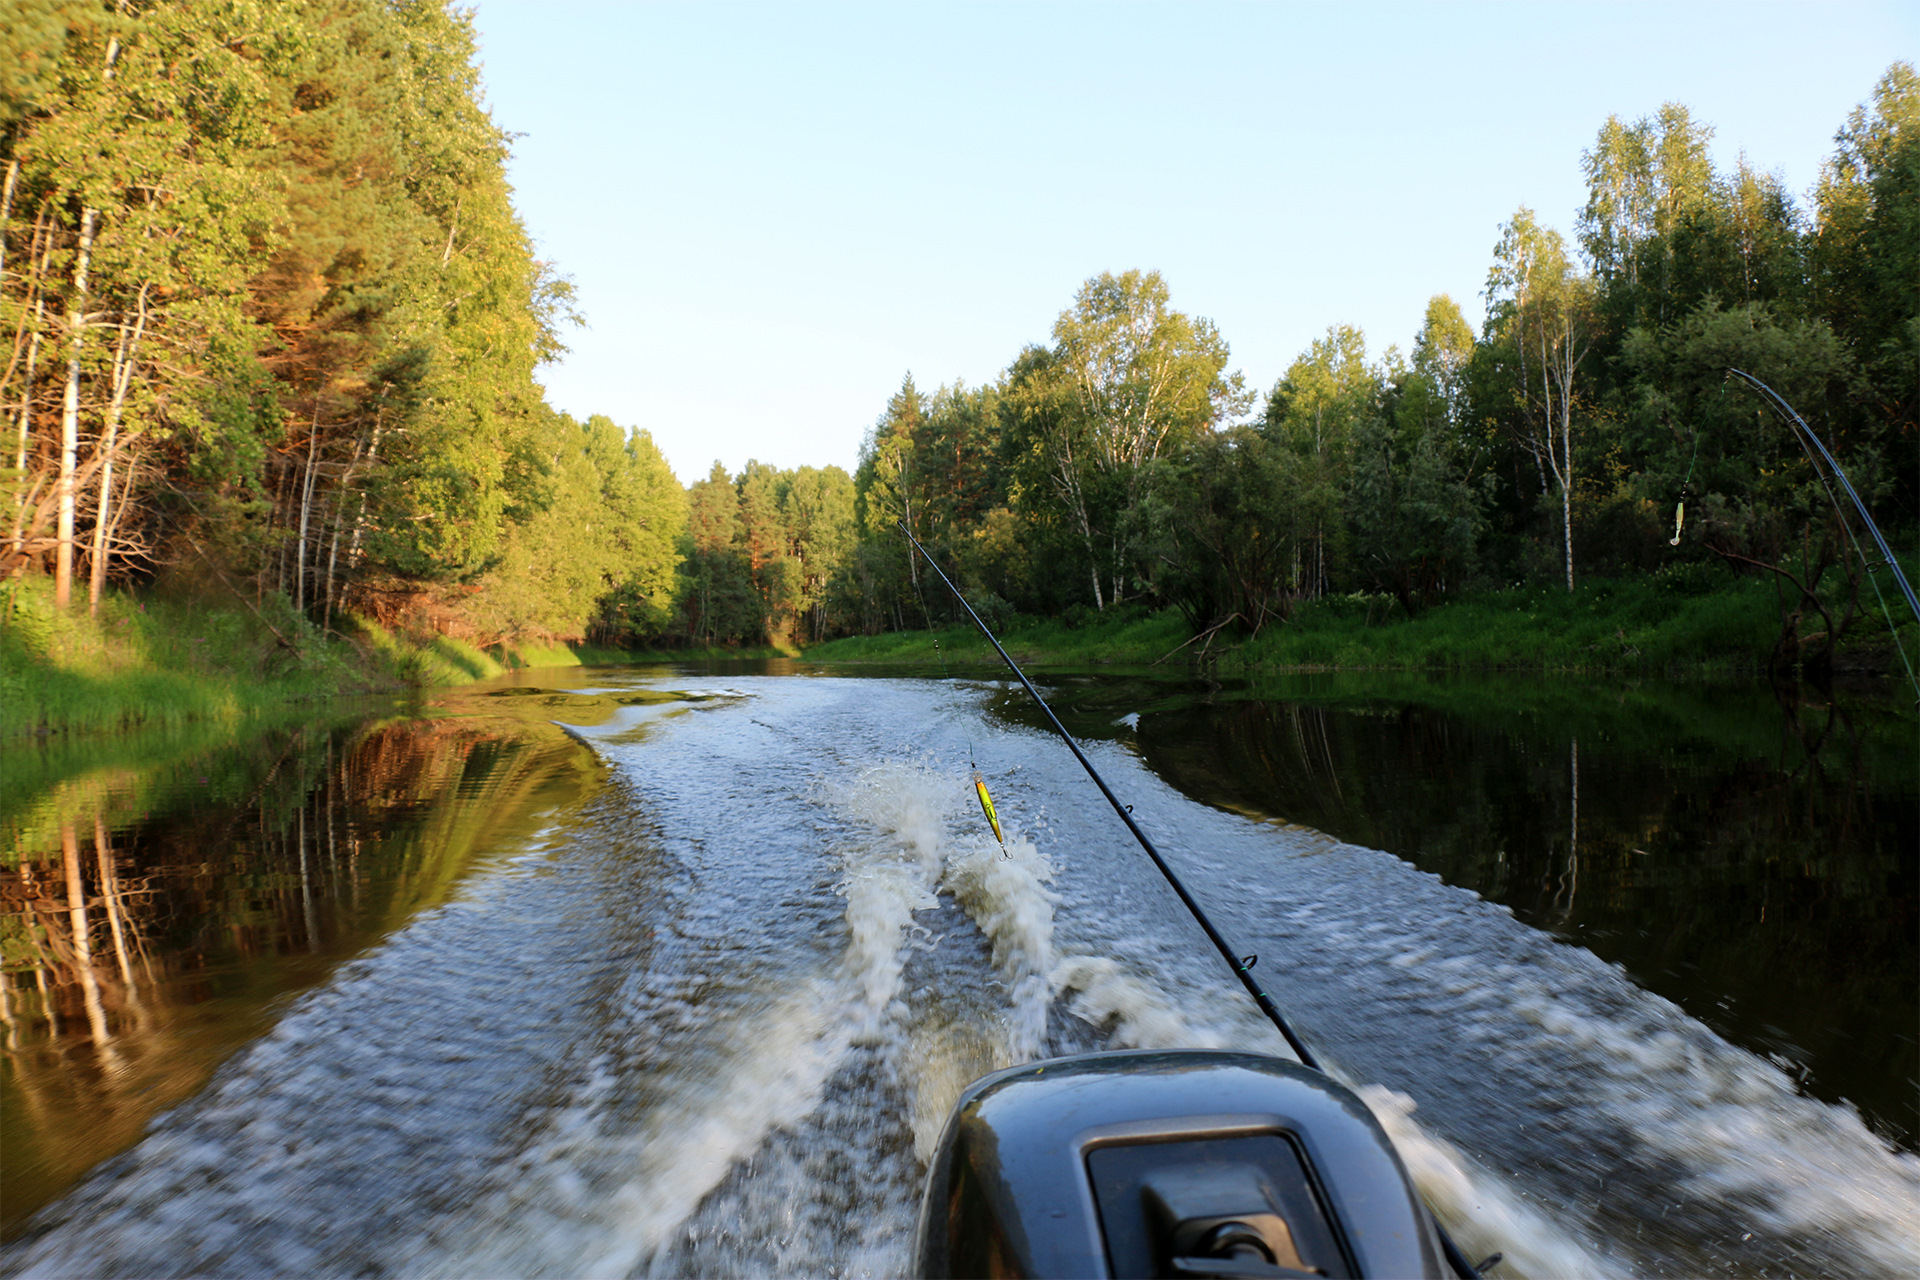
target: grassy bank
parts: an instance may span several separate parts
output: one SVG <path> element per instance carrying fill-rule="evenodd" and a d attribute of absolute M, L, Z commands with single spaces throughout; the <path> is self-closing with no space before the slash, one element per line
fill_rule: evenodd
<path fill-rule="evenodd" d="M 109 730 L 191 724 L 229 724 L 295 714 L 321 700 L 463 684 L 500 675 L 513 668 L 775 656 L 778 650 L 640 652 L 559 645 L 513 647 L 489 652 L 449 637 L 400 635 L 358 619 L 336 619 L 336 634 L 324 634 L 281 599 L 268 596 L 255 611 L 234 600 L 109 593 L 95 617 L 81 607 L 62 615 L 53 608 L 50 583 L 30 578 L 0 584 L 0 742 L 58 731 Z"/>
<path fill-rule="evenodd" d="M 1116 611 L 1109 615 L 1078 622 L 1017 616 L 998 636 L 1011 655 L 1021 663 L 1084 663 L 1126 665 L 1148 665 L 1182 644 L 1189 636 L 1184 624 L 1175 611 L 1146 614 L 1135 611 Z M 893 632 L 835 640 L 806 649 L 804 656 L 811 661 L 873 663 L 901 663 L 998 664 L 1000 660 L 977 630 L 970 626 L 926 630 Z"/>
<path fill-rule="evenodd" d="M 1191 636 L 1176 613 L 1096 615 L 1081 625 L 1019 618 L 1007 627 L 1001 640 L 1022 663 L 1180 666 L 1202 653 L 1226 670 L 1500 670 L 1580 673 L 1729 674 L 1764 671 L 1780 631 L 1779 605 L 1771 582 L 1733 577 L 1711 566 L 1693 566 L 1628 580 L 1591 580 L 1570 593 L 1555 587 L 1523 587 L 1463 596 L 1410 617 L 1392 597 L 1355 595 L 1322 599 L 1301 606 L 1287 623 L 1269 623 L 1257 637 L 1223 635 L 1181 647 Z M 809 660 L 841 662 L 970 663 L 998 660 L 971 627 L 842 639 L 807 650 Z M 1868 610 L 1850 627 L 1840 652 L 1840 667 L 1905 677 L 1884 617 L 1868 598 Z M 1900 634 L 1910 656 L 1920 656 L 1920 625 L 1908 619 Z M 1818 628 L 1818 618 L 1802 625 L 1802 635 Z"/>
<path fill-rule="evenodd" d="M 340 695 L 392 692 L 410 686 L 457 683 L 499 673 L 503 667 L 475 649 L 443 637 L 425 642 L 400 638 L 374 627 L 348 624 L 346 637 L 327 637 L 282 602 L 265 599 L 256 614 L 233 602 L 108 593 L 95 617 L 78 607 L 63 615 L 53 608 L 49 583 L 29 578 L 0 585 L 0 739 L 53 730 L 91 730 L 206 722 L 231 724 Z"/>

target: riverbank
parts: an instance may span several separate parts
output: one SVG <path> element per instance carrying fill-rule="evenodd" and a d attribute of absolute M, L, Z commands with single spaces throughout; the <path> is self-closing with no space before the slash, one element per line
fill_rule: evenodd
<path fill-rule="evenodd" d="M 1336 596 L 1302 604 L 1287 623 L 1270 622 L 1257 637 L 1194 638 L 1177 612 L 1110 611 L 1078 622 L 1015 618 L 1000 637 L 1017 661 L 1061 665 L 1182 665 L 1201 657 L 1225 670 L 1520 671 L 1549 673 L 1727 675 L 1763 673 L 1781 632 L 1778 601 L 1771 582 L 1730 576 L 1705 565 L 1628 580 L 1589 579 L 1572 593 L 1546 585 L 1464 595 L 1410 617 L 1391 596 Z M 969 626 L 841 639 L 807 649 L 808 659 L 831 662 L 932 663 L 997 662 L 990 646 Z M 1906 676 L 1886 620 L 1867 596 L 1867 610 L 1855 620 L 1840 646 L 1836 669 L 1863 674 Z M 1920 655 L 1920 624 L 1909 620 L 1899 635 L 1910 656 Z"/>
<path fill-rule="evenodd" d="M 95 617 L 78 608 L 63 616 L 52 608 L 49 583 L 24 579 L 0 585 L 0 742 L 74 731 L 105 731 L 194 723 L 230 724 L 296 713 L 318 702 L 472 683 L 518 668 L 783 656 L 773 649 L 637 651 L 560 644 L 503 646 L 486 651 L 451 637 L 393 632 L 356 617 L 336 618 L 333 632 L 323 632 L 277 596 L 268 596 L 255 607 L 236 602 L 109 592 Z"/>

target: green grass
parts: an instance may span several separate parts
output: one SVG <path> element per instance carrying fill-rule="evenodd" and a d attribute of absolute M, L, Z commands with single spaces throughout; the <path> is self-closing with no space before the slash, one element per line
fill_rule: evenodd
<path fill-rule="evenodd" d="M 1154 662 L 1182 644 L 1189 636 L 1177 612 L 1150 613 L 1124 609 L 1084 622 L 1016 616 L 998 638 L 1019 663 L 1090 663 L 1104 665 L 1146 665 Z M 808 648 L 803 655 L 810 661 L 862 663 L 945 663 L 966 666 L 1000 661 L 978 630 L 968 626 L 844 638 Z"/>
<path fill-rule="evenodd" d="M 0 585 L 0 740 L 59 731 L 111 731 L 197 724 L 236 725 L 297 714 L 318 702 L 357 695 L 391 694 L 410 688 L 453 686 L 496 676 L 507 670 L 497 659 L 459 640 L 442 636 L 408 637 L 351 616 L 339 619 L 338 635 L 325 635 L 279 597 L 265 597 L 257 614 L 230 600 L 109 592 L 95 617 L 79 606 L 62 616 L 52 605 L 51 585 L 44 579 L 25 578 Z"/>
<path fill-rule="evenodd" d="M 62 615 L 53 608 L 49 582 L 28 578 L 0 584 L 0 739 L 56 729 L 102 730 L 203 721 L 233 724 L 286 704 L 399 687 L 402 682 L 392 657 L 377 644 L 326 639 L 287 606 L 264 603 L 261 617 L 225 604 L 109 592 L 95 617 L 79 606 Z"/>
<path fill-rule="evenodd" d="M 1755 670 L 1764 666 L 1779 631 L 1779 614 L 1771 585 L 1748 580 L 1706 588 L 1692 575 L 1657 576 L 1625 582 L 1594 579 L 1569 592 L 1552 586 L 1517 588 L 1460 598 L 1408 618 L 1398 605 L 1377 597 L 1338 597 L 1308 603 L 1287 625 L 1269 628 L 1231 651 L 1224 662 L 1249 668 L 1436 670 L 1522 670 L 1561 672 Z"/>
<path fill-rule="evenodd" d="M 1521 587 L 1463 596 L 1410 617 L 1391 597 L 1364 595 L 1332 597 L 1303 604 L 1287 623 L 1269 623 L 1257 637 L 1220 635 L 1207 656 L 1226 670 L 1514 671 L 1709 675 L 1763 671 L 1781 629 L 1778 605 L 1771 581 L 1734 577 L 1717 567 L 1695 564 L 1627 580 L 1589 579 L 1571 593 L 1554 586 Z M 1121 611 L 1080 624 L 1016 617 L 1000 638 L 1018 662 L 1144 666 L 1163 659 L 1190 637 L 1177 612 Z M 998 661 L 984 640 L 971 627 L 845 638 L 807 649 L 807 659 L 827 662 L 972 664 Z M 1886 620 L 1869 593 L 1842 646 L 1840 666 L 1906 678 Z M 1920 624 L 1908 619 L 1899 634 L 1909 657 L 1920 659 Z M 1182 668 L 1202 647 L 1193 644 L 1173 656 L 1166 665 Z M 1818 628 L 1817 616 L 1801 625 L 1803 637 Z"/>

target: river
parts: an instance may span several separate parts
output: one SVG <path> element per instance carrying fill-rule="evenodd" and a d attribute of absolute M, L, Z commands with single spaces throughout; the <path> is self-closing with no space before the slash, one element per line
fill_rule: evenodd
<path fill-rule="evenodd" d="M 923 1158 L 961 1087 L 996 1066 L 1102 1046 L 1282 1048 L 1089 783 L 1000 678 L 862 674 L 772 663 L 739 669 L 534 672 L 369 723 L 364 713 L 275 731 L 244 751 L 181 742 L 161 767 L 40 765 L 44 780 L 0 793 L 5 886 L 6 1275 L 894 1275 L 905 1269 Z M 1501 1249 L 1516 1276 L 1920 1273 L 1920 1156 L 1916 1156 L 1916 789 L 1912 726 L 1883 710 L 1776 702 L 1751 690 L 1582 688 L 1547 682 L 1305 681 L 1235 691 L 1204 682 L 1058 676 L 1048 683 L 1090 754 L 1319 1052 L 1383 1117 L 1428 1198 L 1474 1256 Z M 971 767 L 992 786 L 1008 836 L 1004 857 L 972 806 Z"/>

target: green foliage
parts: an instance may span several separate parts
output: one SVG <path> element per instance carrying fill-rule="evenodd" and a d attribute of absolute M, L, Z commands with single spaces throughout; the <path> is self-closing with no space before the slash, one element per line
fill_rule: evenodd
<path fill-rule="evenodd" d="M 1099 611 L 1086 608 L 1076 624 L 1064 618 L 1045 619 L 1013 615 L 996 635 L 1020 663 L 1147 666 L 1182 646 L 1189 636 L 1181 618 L 1174 612 L 1152 613 L 1129 607 Z M 874 663 L 939 664 L 955 669 L 1005 668 L 979 632 L 969 625 L 845 637 L 806 650 L 808 661 Z"/>
<path fill-rule="evenodd" d="M 1629 579 L 1591 579 L 1569 596 L 1558 584 L 1464 593 L 1411 617 L 1392 595 L 1361 593 L 1331 595 L 1298 604 L 1287 622 L 1274 621 L 1257 635 L 1192 642 L 1192 632 L 1178 611 L 1091 616 L 1075 627 L 1068 619 L 1013 618 L 998 635 L 1011 654 L 1023 663 L 1148 665 L 1164 660 L 1179 666 L 1202 656 L 1219 672 L 1252 679 L 1292 670 L 1616 672 L 1750 675 L 1766 668 L 1775 634 L 1775 597 L 1771 584 L 1750 577 L 1733 579 L 1714 567 L 1695 563 Z M 998 663 L 997 657 L 971 626 L 844 638 L 806 650 L 809 661 L 943 664 L 954 670 Z M 1903 671 L 1889 641 L 1857 650 L 1857 668 L 1894 677 Z"/>
<path fill-rule="evenodd" d="M 1408 361 L 1336 323 L 1294 360 L 1257 412 L 1214 325 L 1177 310 L 1158 272 L 1105 272 L 1085 280 L 1050 329 L 986 386 L 900 384 L 863 445 L 857 472 L 747 464 L 680 487 L 646 433 L 551 411 L 533 378 L 572 315 L 569 285 L 534 257 L 505 178 L 507 138 L 482 108 L 471 18 L 442 0 L 166 0 L 110 6 L 79 0 L 17 0 L 0 15 L 0 162 L 0 320 L 14 343 L 0 398 L 18 452 L 0 475 L 12 519 L 0 556 L 15 599 L 6 641 L 20 671 L 91 643 L 32 600 L 46 571 L 63 599 L 75 580 L 182 583 L 250 602 L 277 658 L 235 639 L 235 671 L 337 687 L 327 655 L 385 648 L 380 679 L 454 680 L 493 669 L 482 648 L 526 655 L 558 642 L 777 648 L 958 620 L 895 531 L 902 520 L 994 619 L 1142 607 L 1207 639 L 1337 653 L 1346 595 L 1415 619 L 1400 644 L 1462 662 L 1459 636 L 1427 618 L 1505 587 L 1610 575 L 1700 572 L 1710 557 L 1760 576 L 1775 603 L 1774 665 L 1818 668 L 1852 635 L 1888 631 L 1860 612 L 1865 567 L 1792 435 L 1723 376 L 1733 366 L 1766 380 L 1814 422 L 1898 542 L 1920 524 L 1920 315 L 1920 77 L 1896 62 L 1842 127 L 1809 209 L 1746 161 L 1715 171 L 1708 127 L 1677 103 L 1636 121 L 1608 118 L 1582 159 L 1589 192 L 1570 241 L 1523 205 L 1499 232 L 1479 336 L 1444 294 L 1431 300 Z M 36 702 L 23 721 L 112 719 L 73 703 Z M 1696 639 L 1718 636 L 1745 662 L 1746 632 L 1701 621 Z M 1553 658 L 1576 666 L 1607 647 L 1597 633 Z"/>
<path fill-rule="evenodd" d="M 304 0 L 99 6 L 38 2 L 8 13 L 9 67 L 0 89 L 8 162 L 1 317 L 30 353 L 9 370 L 4 399 L 27 442 L 5 569 L 48 563 L 71 521 L 101 576 L 206 556 L 328 627 L 339 612 L 440 583 L 470 583 L 543 536 L 516 530 L 551 506 L 552 426 L 531 374 L 554 353 L 569 291 L 534 259 L 505 184 L 505 137 L 481 107 L 470 19 L 440 1 Z M 501 607 L 481 624 L 580 629 L 596 603 L 564 590 L 566 618 Z M 653 548 L 614 576 L 663 614 L 668 567 Z M 82 442 L 77 470 L 61 447 L 63 433 Z M 71 487 L 81 492 L 76 511 L 50 497 Z"/>
<path fill-rule="evenodd" d="M 542 487 L 530 496 L 525 517 L 507 528 L 500 558 L 464 598 L 463 613 L 482 639 L 517 642 L 584 638 L 590 631 L 601 640 L 619 643 L 664 632 L 671 617 L 673 577 L 686 524 L 686 497 L 648 433 L 626 431 L 599 414 L 582 424 L 565 414 L 543 413 Z"/>
<path fill-rule="evenodd" d="M 1229 665 L 1274 668 L 1602 671 L 1733 670 L 1756 672 L 1765 668 L 1776 628 L 1773 589 L 1751 579 L 1722 580 L 1719 589 L 1704 596 L 1673 588 L 1656 577 L 1629 581 L 1593 579 L 1570 594 L 1557 587 L 1526 587 L 1466 596 L 1409 618 L 1392 597 L 1333 597 L 1301 610 L 1294 624 L 1240 648 L 1225 660 Z"/>
<path fill-rule="evenodd" d="M 844 591 L 845 562 L 855 553 L 856 500 L 854 480 L 838 467 L 779 470 L 751 460 L 736 479 L 717 460 L 708 477 L 689 488 L 687 525 L 675 598 L 680 631 L 686 643 L 703 646 L 769 645 L 784 652 L 805 638 L 820 639 L 846 628 L 841 610 L 858 607 Z"/>
<path fill-rule="evenodd" d="M 1165 591 L 1196 632 L 1232 624 L 1255 636 L 1270 619 L 1284 622 L 1301 592 L 1301 563 L 1314 546 L 1313 508 L 1301 498 L 1312 491 L 1314 460 L 1259 430 L 1242 427 L 1201 440 L 1168 469 L 1164 508 L 1157 522 L 1163 532 L 1162 556 L 1170 566 L 1162 581 Z"/>

